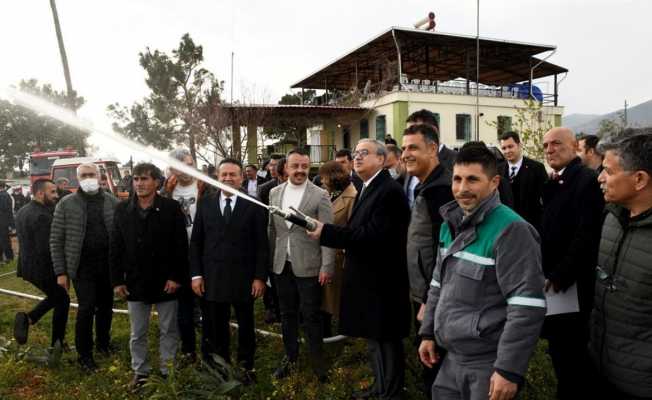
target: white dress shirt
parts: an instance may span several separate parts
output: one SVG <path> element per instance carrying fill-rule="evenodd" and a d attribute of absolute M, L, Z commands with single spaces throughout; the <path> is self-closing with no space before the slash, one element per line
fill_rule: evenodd
<path fill-rule="evenodd" d="M 283 196 L 281 200 L 281 208 L 284 210 L 288 210 L 292 207 L 298 209 L 305 192 L 308 183 L 307 179 L 303 184 L 299 185 L 295 185 L 288 180 L 285 189 Z M 290 256 L 290 239 L 288 236 L 287 251 L 287 255 Z M 292 222 L 286 221 L 286 224 L 289 230 L 292 226 Z"/>
<path fill-rule="evenodd" d="M 512 163 L 508 161 L 508 166 L 509 168 L 508 173 L 508 177 L 515 177 L 518 173 L 519 172 L 523 162 L 523 157 L 521 157 L 516 163 Z"/>
<path fill-rule="evenodd" d="M 256 179 L 252 180 L 248 180 L 247 183 L 247 191 L 249 195 L 250 196 L 256 198 L 257 198 L 257 183 L 258 183 Z"/>

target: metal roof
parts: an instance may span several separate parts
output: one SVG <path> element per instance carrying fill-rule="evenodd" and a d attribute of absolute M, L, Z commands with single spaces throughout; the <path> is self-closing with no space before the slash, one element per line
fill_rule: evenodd
<path fill-rule="evenodd" d="M 292 85 L 292 88 L 331 89 L 348 90 L 354 87 L 363 88 L 368 80 L 374 83 L 388 78 L 387 74 L 395 73 L 392 79 L 398 82 L 398 58 L 397 43 L 400 49 L 402 73 L 410 79 L 427 79 L 431 81 L 447 81 L 462 77 L 475 80 L 476 37 L 472 36 L 428 31 L 406 28 L 392 27 L 364 44 L 340 57 L 312 74 Z M 528 80 L 530 76 L 530 65 L 535 65 L 540 61 L 535 55 L 557 49 L 554 45 L 537 44 L 480 37 L 480 83 L 491 85 L 504 85 Z M 534 71 L 533 79 L 551 75 L 568 72 L 565 68 L 543 61 Z"/>

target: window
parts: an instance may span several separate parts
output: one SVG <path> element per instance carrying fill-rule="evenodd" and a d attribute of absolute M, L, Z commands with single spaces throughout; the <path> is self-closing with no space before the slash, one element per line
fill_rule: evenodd
<path fill-rule="evenodd" d="M 383 115 L 376 117 L 376 139 L 382 141 L 384 141 L 386 134 L 386 117 Z"/>
<path fill-rule="evenodd" d="M 497 121 L 497 136 L 499 140 L 503 134 L 512 130 L 511 129 L 512 118 L 508 116 L 498 116 Z"/>
<path fill-rule="evenodd" d="M 456 141 L 469 141 L 471 138 L 471 116 L 467 114 L 456 114 Z"/>
<path fill-rule="evenodd" d="M 369 124 L 367 119 L 362 119 L 360 122 L 360 139 L 367 138 L 369 137 Z"/>

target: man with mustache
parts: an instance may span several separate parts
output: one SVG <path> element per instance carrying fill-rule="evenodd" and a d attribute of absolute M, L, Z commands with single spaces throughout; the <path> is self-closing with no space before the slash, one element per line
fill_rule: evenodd
<path fill-rule="evenodd" d="M 652 239 L 652 129 L 642 130 L 630 129 L 623 136 L 599 145 L 600 152 L 605 155 L 603 163 L 604 168 L 599 177 L 608 211 L 602 231 L 598 264 L 595 303 L 591 318 L 590 352 L 603 384 L 597 398 L 628 399 L 652 398 L 652 339 L 649 334 L 652 330 L 652 300 L 650 296 L 652 256 L 650 246 Z"/>
<path fill-rule="evenodd" d="M 330 283 L 334 271 L 335 253 L 333 249 L 320 246 L 318 242 L 310 240 L 305 229 L 291 223 L 278 216 L 270 214 L 268 227 L 270 247 L 273 258 L 272 270 L 278 295 L 281 314 L 283 339 L 286 356 L 273 374 L 274 378 L 279 379 L 285 378 L 296 364 L 299 350 L 298 333 L 299 311 L 301 314 L 309 348 L 309 359 L 313 371 L 321 382 L 327 381 L 327 374 L 322 345 L 323 339 L 321 313 L 321 286 Z M 292 207 L 312 218 L 330 223 L 334 218 L 329 194 L 309 181 L 310 157 L 299 149 L 288 152 L 285 168 L 289 180 L 270 191 L 270 205 L 287 211 Z"/>
<path fill-rule="evenodd" d="M 585 388 L 591 385 L 587 373 L 589 366 L 586 349 L 588 340 L 588 321 L 593 302 L 596 264 L 603 216 L 604 202 L 595 171 L 584 166 L 577 154 L 577 141 L 573 132 L 569 128 L 560 127 L 549 130 L 544 136 L 543 144 L 546 161 L 553 171 L 551 179 L 543 185 L 543 211 L 541 233 L 543 268 L 546 279 L 546 291 L 565 292 L 576 284 L 578 298 L 579 312 L 566 313 L 547 316 L 542 331 L 542 337 L 548 340 L 550 355 L 558 382 L 557 397 L 561 399 L 575 399 L 584 397 Z"/>
<path fill-rule="evenodd" d="M 441 206 L 453 200 L 451 189 L 452 176 L 450 171 L 440 164 L 438 156 L 439 136 L 433 127 L 423 124 L 416 124 L 406 129 L 403 135 L 402 158 L 408 174 L 417 178 L 420 183 L 415 189 L 415 198 L 411 213 L 407 244 L 408 270 L 410 285 L 410 294 L 415 317 L 416 330 L 420 329 L 420 324 L 423 319 L 429 286 L 436 259 L 436 251 L 439 241 L 438 234 L 442 220 L 439 210 Z M 432 384 L 436 376 L 437 369 L 423 368 L 422 377 L 426 394 L 430 393 Z"/>
<path fill-rule="evenodd" d="M 500 179 L 494 154 L 483 143 L 469 142 L 461 149 L 454 164 L 452 189 L 455 200 L 445 205 L 440 209 L 443 220 L 439 233 L 439 253 L 430 286 L 423 324 L 419 332 L 423 339 L 419 348 L 419 357 L 426 366 L 431 367 L 438 362 L 442 363 L 431 392 L 433 399 L 479 399 L 504 400 L 514 398 L 523 382 L 529 360 L 537 343 L 546 310 L 538 235 L 535 229 L 508 207 L 500 203 L 497 187 Z M 448 351 L 442 362 L 438 351 L 443 347 Z"/>

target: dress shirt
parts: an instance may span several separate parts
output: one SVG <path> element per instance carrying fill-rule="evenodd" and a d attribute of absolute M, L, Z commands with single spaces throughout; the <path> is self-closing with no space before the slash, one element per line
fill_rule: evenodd
<path fill-rule="evenodd" d="M 511 178 L 515 177 L 518 173 L 519 172 L 523 162 L 523 157 L 521 157 L 516 163 L 512 163 L 508 161 L 508 169 L 509 167 L 508 173 L 508 177 Z"/>

